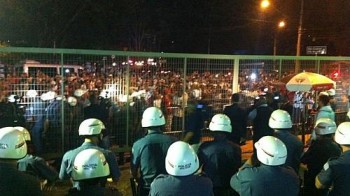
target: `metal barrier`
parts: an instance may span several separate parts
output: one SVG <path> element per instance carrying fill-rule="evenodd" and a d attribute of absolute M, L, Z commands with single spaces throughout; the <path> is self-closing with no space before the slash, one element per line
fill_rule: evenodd
<path fill-rule="evenodd" d="M 337 70 L 348 74 L 345 68 L 350 61 L 350 57 L 276 56 L 255 56 L 155 53 L 115 51 L 38 48 L 10 48 L 0 48 L 0 65 L 4 69 L 0 69 L 0 93 L 2 104 L 10 104 L 16 109 L 8 113 L 9 118 L 16 118 L 12 124 L 25 126 L 31 131 L 32 137 L 39 151 L 43 152 L 63 152 L 80 144 L 78 133 L 79 124 L 85 118 L 99 115 L 106 124 L 112 146 L 129 147 L 136 140 L 145 134 L 140 124 L 143 110 L 150 106 L 156 106 L 162 109 L 166 118 L 165 132 L 181 138 L 181 132 L 184 128 L 184 110 L 190 99 L 202 99 L 212 108 L 213 114 L 222 112 L 224 106 L 230 103 L 231 94 L 237 92 L 242 93 L 243 107 L 248 107 L 262 88 L 268 87 L 271 93 L 281 90 L 279 86 L 274 86 L 285 76 L 294 72 L 296 61 L 300 62 L 302 70 L 321 73 L 333 78 L 333 68 L 322 69 L 341 62 Z M 349 83 L 343 82 L 338 82 L 337 91 L 340 96 L 347 96 Z M 8 95 L 17 95 L 15 102 L 7 103 Z M 99 105 L 99 112 L 93 113 L 88 113 L 85 111 L 97 111 L 92 107 L 95 103 Z M 336 81 L 341 80 L 339 73 Z M 50 99 L 50 95 L 54 95 L 54 99 Z M 73 96 L 78 102 L 72 101 Z"/>

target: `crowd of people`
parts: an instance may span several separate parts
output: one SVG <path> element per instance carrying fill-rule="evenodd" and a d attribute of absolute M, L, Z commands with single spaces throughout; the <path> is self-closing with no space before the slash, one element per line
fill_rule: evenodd
<path fill-rule="evenodd" d="M 28 173 L 35 178 L 24 175 L 23 179 L 30 181 L 22 193 L 40 195 L 41 190 L 49 189 L 58 181 L 72 180 L 72 186 L 67 195 L 81 195 L 92 192 L 96 195 L 119 194 L 117 190 L 111 190 L 106 187 L 107 179 L 117 183 L 121 174 L 118 166 L 124 163 L 124 153 L 117 156 L 109 150 L 112 142 L 116 142 L 120 146 L 131 145 L 132 149 L 130 162 L 133 186 L 135 195 L 272 195 L 320 195 L 328 193 L 335 195 L 344 195 L 348 194 L 349 172 L 350 126 L 348 122 L 342 122 L 337 128 L 331 91 L 317 94 L 307 93 L 288 93 L 277 88 L 269 88 L 269 84 L 276 79 L 278 74 L 259 71 L 259 77 L 263 80 L 252 80 L 246 76 L 248 72 L 240 74 L 239 82 L 244 89 L 250 89 L 249 93 L 240 92 L 232 94 L 232 76 L 228 73 L 193 72 L 184 79 L 180 72 L 166 72 L 152 69 L 152 74 L 146 72 L 144 77 L 140 77 L 136 74 L 131 74 L 128 91 L 122 86 L 123 74 L 107 76 L 99 73 L 70 74 L 64 78 L 60 76 L 51 77 L 39 72 L 35 78 L 25 74 L 20 78 L 10 75 L 1 81 L 0 121 L 1 125 L 0 142 L 4 146 L 0 150 L 0 162 L 12 169 L 0 171 L 4 175 L 22 175 L 12 168 Z M 315 117 L 310 140 L 304 144 L 293 130 L 301 121 L 306 110 L 314 112 Z M 242 166 L 242 152 L 240 147 L 248 138 L 247 125 L 252 126 L 253 155 Z M 50 167 L 40 155 L 62 149 L 64 153 L 59 169 Z M 211 140 L 203 142 L 203 131 L 209 131 Z M 21 110 L 21 102 L 28 102 L 26 110 Z M 180 132 L 179 137 L 171 136 L 170 132 Z M 114 83 L 114 91 L 105 87 Z M 9 185 L 10 181 L 0 181 Z M 297 176 L 304 172 L 304 176 Z"/>
<path fill-rule="evenodd" d="M 52 77 L 38 70 L 35 76 L 24 73 L 19 76 L 14 74 L 7 74 L 5 78 L 0 80 L 0 126 L 22 126 L 30 130 L 38 153 L 44 153 L 63 149 L 67 150 L 77 146 L 79 142 L 77 131 L 79 125 L 85 118 L 94 117 L 102 120 L 107 127 L 106 138 L 106 145 L 108 145 L 108 139 L 113 143 L 121 146 L 129 145 L 144 134 L 141 128 L 140 119 L 145 108 L 152 106 L 160 107 L 168 122 L 165 128 L 167 132 L 184 130 L 183 123 L 185 109 L 192 98 L 201 100 L 214 113 L 220 112 L 224 105 L 228 105 L 232 91 L 232 76 L 230 71 L 221 71 L 216 73 L 208 71 L 193 71 L 184 78 L 183 74 L 179 71 L 168 71 L 151 67 L 147 69 L 131 69 L 128 85 L 125 80 L 126 76 L 123 70 L 103 75 L 100 71 L 91 69 L 78 73 L 68 73 L 64 76 L 58 75 Z M 273 81 L 277 80 L 278 76 L 275 72 L 269 74 L 260 69 L 257 74 L 259 79 L 252 79 L 245 74 L 252 74 L 247 70 L 239 74 L 239 81 L 242 89 L 250 89 L 246 96 L 244 106 L 248 107 L 262 86 L 267 86 Z M 10 95 L 17 99 L 9 99 Z M 64 137 L 64 143 L 60 140 Z"/>
<path fill-rule="evenodd" d="M 298 137 L 292 133 L 293 122 L 291 116 L 286 110 L 274 109 L 267 103 L 266 94 L 260 96 L 253 106 L 246 110 L 239 106 L 239 94 L 232 94 L 231 103 L 223 112 L 210 116 L 208 120 L 208 128 L 213 139 L 203 142 L 200 138 L 208 116 L 201 116 L 207 113 L 206 106 L 199 100 L 189 97 L 189 105 L 186 109 L 185 116 L 185 131 L 181 139 L 164 133 L 164 127 L 167 123 L 166 118 L 161 108 L 153 106 L 145 108 L 140 119 L 141 126 L 147 133 L 132 144 L 130 166 L 134 195 L 216 195 L 220 196 L 241 195 L 345 195 L 349 192 L 350 144 L 350 122 L 343 122 L 337 127 L 335 121 L 335 114 L 330 106 L 330 94 L 320 93 L 318 101 L 318 108 L 316 114 L 316 121 L 313 132 L 314 136 L 304 145 Z M 0 142 L 3 146 L 0 150 L 0 174 L 11 176 L 23 176 L 19 178 L 3 178 L 0 182 L 7 186 L 2 192 L 6 195 L 13 195 L 11 183 L 22 184 L 24 188 L 16 191 L 16 195 L 41 195 L 43 190 L 49 190 L 58 181 L 70 180 L 73 184 L 66 195 L 81 195 L 85 194 L 102 195 L 119 195 L 119 191 L 105 186 L 109 178 L 112 183 L 117 183 L 121 175 L 116 155 L 104 145 L 103 140 L 106 127 L 102 120 L 92 117 L 82 121 L 79 125 L 78 132 L 79 136 L 82 140 L 79 146 L 65 152 L 58 171 L 45 164 L 44 159 L 31 154 L 31 135 L 24 127 L 5 127 L 0 129 Z M 251 120 L 253 127 L 253 146 L 254 150 L 251 157 L 242 164 L 241 140 L 236 139 L 242 136 L 238 124 L 246 124 Z M 243 117 L 240 122 L 231 123 L 231 119 L 235 119 L 238 112 Z"/>

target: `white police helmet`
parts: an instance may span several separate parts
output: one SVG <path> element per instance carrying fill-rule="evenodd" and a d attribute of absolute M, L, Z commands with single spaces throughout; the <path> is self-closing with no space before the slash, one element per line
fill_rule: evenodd
<path fill-rule="evenodd" d="M 320 118 L 320 119 L 316 121 L 314 130 L 317 135 L 324 135 L 331 134 L 335 133 L 335 132 L 337 128 L 336 123 L 332 120 L 328 118 Z"/>
<path fill-rule="evenodd" d="M 74 160 L 74 164 L 73 168 L 72 175 L 73 180 L 82 180 L 95 178 L 108 176 L 110 173 L 109 166 L 103 153 L 100 151 L 96 149 L 86 149 L 78 153 Z"/>
<path fill-rule="evenodd" d="M 90 118 L 85 120 L 80 124 L 79 129 L 79 135 L 97 135 L 101 133 L 102 129 L 105 129 L 105 126 L 101 120 L 94 118 Z"/>
<path fill-rule="evenodd" d="M 111 93 L 107 90 L 103 90 L 101 91 L 99 96 L 103 98 L 107 99 L 111 98 Z"/>
<path fill-rule="evenodd" d="M 8 102 L 14 103 L 15 101 L 16 103 L 16 98 L 19 96 L 16 95 L 10 95 L 8 98 Z"/>
<path fill-rule="evenodd" d="M 256 142 L 254 146 L 255 146 L 257 153 L 257 157 L 260 162 L 266 165 L 274 166 L 279 165 L 281 165 L 285 163 L 287 156 L 287 149 L 284 143 L 279 139 L 275 137 L 271 136 L 265 136 L 260 139 L 260 140 Z"/>
<path fill-rule="evenodd" d="M 83 96 L 87 91 L 88 93 L 88 90 L 82 89 L 78 89 L 74 91 L 74 96 L 79 97 Z"/>
<path fill-rule="evenodd" d="M 326 92 L 330 95 L 328 96 L 335 96 L 336 92 L 335 89 L 330 89 Z"/>
<path fill-rule="evenodd" d="M 142 123 L 142 127 L 161 126 L 165 124 L 165 118 L 162 112 L 159 108 L 155 107 L 148 107 L 143 113 L 142 120 L 141 125 Z"/>
<path fill-rule="evenodd" d="M 15 126 L 17 127 L 13 127 L 16 129 L 22 132 L 22 133 L 24 137 L 25 141 L 31 141 L 31 136 L 29 132 L 26 128 L 19 126 Z"/>
<path fill-rule="evenodd" d="M 335 140 L 338 144 L 343 145 L 350 145 L 350 122 L 342 122 L 338 127 L 335 133 Z"/>
<path fill-rule="evenodd" d="M 217 114 L 213 116 L 209 125 L 209 129 L 212 131 L 218 131 L 227 132 L 231 133 L 232 131 L 231 121 L 230 121 L 229 117 L 224 114 Z"/>
<path fill-rule="evenodd" d="M 278 109 L 279 110 L 275 110 L 271 115 L 269 121 L 269 126 L 273 129 L 287 129 L 292 127 L 292 123 L 291 118 L 288 112 L 287 111 Z"/>
<path fill-rule="evenodd" d="M 67 101 L 70 106 L 76 106 L 77 104 L 77 99 L 74 97 L 71 96 L 67 98 Z"/>
<path fill-rule="evenodd" d="M 178 141 L 176 142 L 175 142 L 169 147 L 165 161 L 166 170 L 170 175 L 177 176 L 186 176 L 192 174 L 198 170 L 199 166 L 199 161 L 197 156 L 195 152 L 191 146 L 187 143 L 182 141 Z"/>
<path fill-rule="evenodd" d="M 20 159 L 24 157 L 27 153 L 27 147 L 23 134 L 18 130 L 13 127 L 5 127 L 0 129 L 0 158 L 7 159 Z"/>

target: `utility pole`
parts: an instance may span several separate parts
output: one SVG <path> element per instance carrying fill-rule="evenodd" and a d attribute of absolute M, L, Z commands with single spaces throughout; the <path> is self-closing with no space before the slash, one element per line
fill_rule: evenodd
<path fill-rule="evenodd" d="M 300 11 L 299 20 L 298 33 L 297 42 L 296 53 L 297 59 L 300 55 L 301 51 L 301 42 L 303 27 L 303 17 L 304 7 L 303 9 L 304 5 L 304 0 L 301 0 L 301 4 Z M 295 73 L 299 73 L 300 69 L 300 60 L 298 59 L 296 60 Z"/>

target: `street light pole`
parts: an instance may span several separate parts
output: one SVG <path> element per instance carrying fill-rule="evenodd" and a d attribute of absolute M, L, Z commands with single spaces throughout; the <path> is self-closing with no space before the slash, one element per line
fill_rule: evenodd
<path fill-rule="evenodd" d="M 278 26 L 276 30 L 275 31 L 274 37 L 273 48 L 273 56 L 276 56 L 277 54 L 277 39 L 280 28 L 281 29 L 285 27 L 285 23 L 284 21 L 280 21 L 278 24 Z"/>
<path fill-rule="evenodd" d="M 296 56 L 299 57 L 301 52 L 301 42 L 303 26 L 303 17 L 304 7 L 303 9 L 304 5 L 304 0 L 301 0 L 300 14 L 299 17 L 298 33 L 297 42 L 296 52 Z M 300 63 L 299 59 L 296 60 L 295 73 L 299 73 L 300 67 Z"/>

